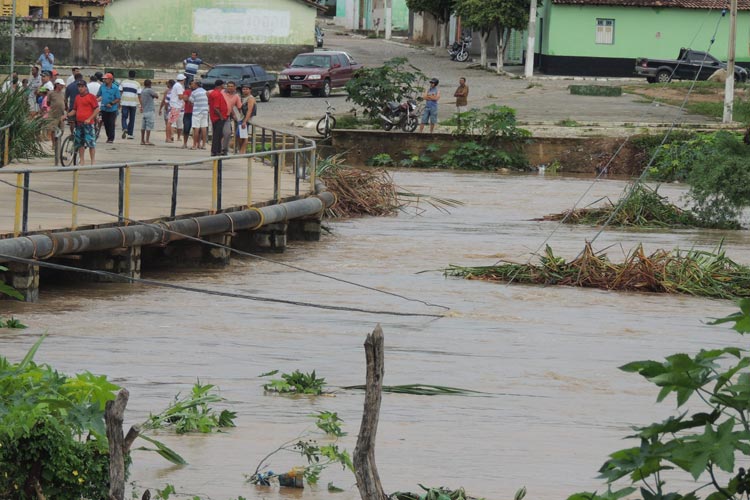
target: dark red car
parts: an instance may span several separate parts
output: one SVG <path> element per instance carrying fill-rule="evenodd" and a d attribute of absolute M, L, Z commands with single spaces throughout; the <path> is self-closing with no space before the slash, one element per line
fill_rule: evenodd
<path fill-rule="evenodd" d="M 282 97 L 289 97 L 292 91 L 310 91 L 312 95 L 326 97 L 330 95 L 332 88 L 343 87 L 352 77 L 355 71 L 361 68 L 361 64 L 355 62 L 348 53 L 336 51 L 321 51 L 317 52 L 298 54 L 289 66 L 279 74 L 278 79 L 279 92 Z"/>

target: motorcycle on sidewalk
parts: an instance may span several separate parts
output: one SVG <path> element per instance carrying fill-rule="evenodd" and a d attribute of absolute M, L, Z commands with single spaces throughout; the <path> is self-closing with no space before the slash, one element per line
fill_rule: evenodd
<path fill-rule="evenodd" d="M 393 101 L 386 103 L 382 111 L 379 115 L 383 129 L 389 131 L 395 128 L 400 128 L 405 132 L 413 132 L 416 130 L 419 120 L 417 100 L 413 99 L 408 99 L 402 103 Z"/>
<path fill-rule="evenodd" d="M 469 54 L 468 50 L 471 46 L 472 40 L 471 36 L 463 36 L 459 43 L 458 41 L 454 42 L 452 46 L 448 51 L 449 55 L 451 56 L 451 60 L 454 60 L 460 62 L 466 62 L 469 58 Z"/>

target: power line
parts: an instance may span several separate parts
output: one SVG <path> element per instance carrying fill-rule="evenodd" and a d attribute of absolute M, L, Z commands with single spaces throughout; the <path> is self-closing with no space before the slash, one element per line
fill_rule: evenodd
<path fill-rule="evenodd" d="M 0 254 L 0 258 L 10 261 L 62 271 L 68 271 L 88 274 L 105 277 L 127 282 L 136 283 L 202 294 L 255 301 L 275 303 L 328 310 L 354 312 L 379 315 L 386 315 L 408 317 L 418 317 L 441 318 L 444 316 L 438 314 L 416 313 L 408 313 L 380 310 L 372 310 L 360 308 L 343 306 L 337 306 L 306 302 L 256 296 L 252 295 L 221 291 L 175 284 L 155 280 L 131 277 L 107 271 L 86 269 L 60 264 Z"/>
<path fill-rule="evenodd" d="M 172 230 L 160 225 L 161 230 L 169 234 L 174 234 L 179 236 L 183 239 L 194 241 L 210 246 L 226 250 L 243 256 L 250 257 L 321 277 L 353 286 L 398 298 L 407 301 L 420 303 L 428 307 L 436 307 L 448 311 L 449 307 L 429 302 L 421 299 L 413 298 L 400 294 L 383 290 L 326 274 L 275 260 L 218 243 L 209 241 Z M 119 215 L 88 205 L 42 191 L 24 186 L 19 186 L 0 178 L 0 182 L 14 188 L 20 188 L 28 192 L 37 194 L 75 206 L 120 219 Z M 139 225 L 148 225 L 150 224 L 137 220 L 123 217 L 122 220 Z"/>

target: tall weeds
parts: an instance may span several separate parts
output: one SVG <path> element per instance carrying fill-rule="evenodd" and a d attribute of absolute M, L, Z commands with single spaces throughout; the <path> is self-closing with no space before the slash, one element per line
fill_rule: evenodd
<path fill-rule="evenodd" d="M 44 130 L 48 123 L 46 119 L 40 117 L 30 118 L 26 92 L 22 90 L 0 92 L 0 127 L 11 123 L 9 153 L 11 159 L 26 159 L 46 156 L 41 140 L 44 136 Z M 4 143 L 0 141 L 0 149 L 4 148 Z"/>

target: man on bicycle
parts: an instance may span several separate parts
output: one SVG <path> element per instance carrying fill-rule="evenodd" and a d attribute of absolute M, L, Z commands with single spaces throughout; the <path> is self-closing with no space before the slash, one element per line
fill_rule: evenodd
<path fill-rule="evenodd" d="M 81 165 L 84 165 L 84 152 L 85 148 L 89 148 L 90 162 L 92 166 L 95 160 L 96 137 L 94 127 L 94 123 L 99 112 L 99 101 L 89 92 L 86 84 L 83 80 L 79 80 L 77 84 L 79 95 L 75 100 L 73 109 L 68 114 L 69 117 L 75 117 L 76 122 L 74 140 L 74 145 L 78 152 L 78 157 Z"/>

